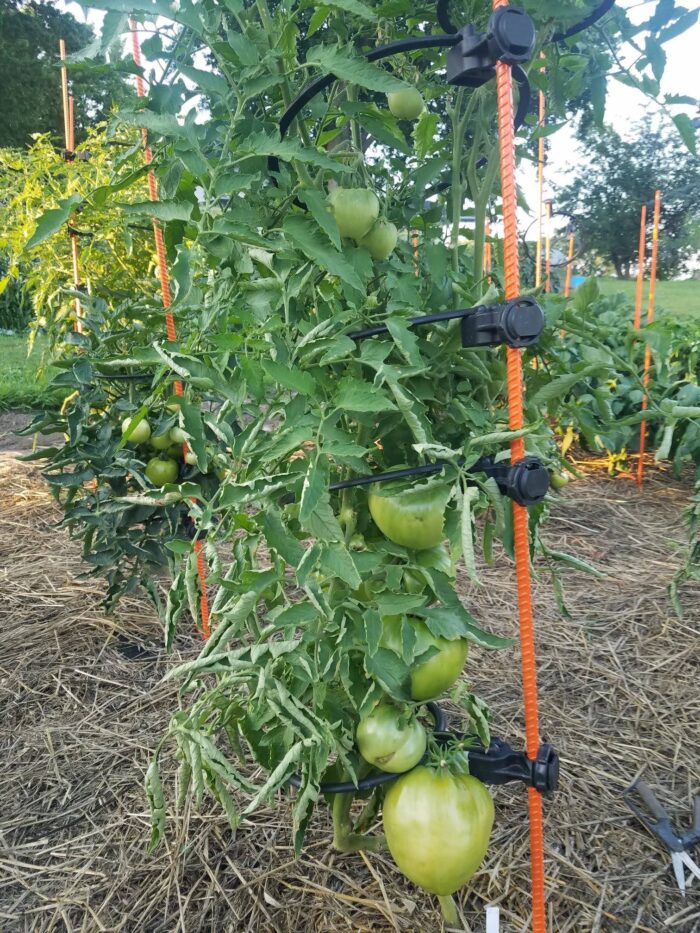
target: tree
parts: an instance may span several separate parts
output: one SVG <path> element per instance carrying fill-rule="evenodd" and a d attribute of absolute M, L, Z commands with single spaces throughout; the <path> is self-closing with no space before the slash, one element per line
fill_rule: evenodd
<path fill-rule="evenodd" d="M 80 50 L 95 38 L 89 26 L 80 23 L 70 14 L 61 12 L 52 5 L 41 0 L 0 0 L 0 84 L 3 92 L 0 101 L 0 147 L 20 147 L 28 145 L 32 133 L 52 133 L 59 137 L 63 136 L 63 122 L 60 77 L 57 68 L 59 39 L 64 39 L 69 54 Z M 110 111 L 113 98 L 118 95 L 123 80 L 112 71 L 97 74 L 94 70 L 88 73 L 74 72 L 72 76 L 75 104 L 76 141 L 84 138 L 86 127 L 104 118 Z"/>
<path fill-rule="evenodd" d="M 655 189 L 662 189 L 658 275 L 664 279 L 684 271 L 688 260 L 697 249 L 693 239 L 698 217 L 697 192 L 700 181 L 700 160 L 689 151 L 674 132 L 656 127 L 647 119 L 638 124 L 629 138 L 624 139 L 608 127 L 590 132 L 587 143 L 588 159 L 576 167 L 573 180 L 557 191 L 557 210 L 569 213 L 574 219 L 577 232 L 589 258 L 598 257 L 613 265 L 619 278 L 628 278 L 638 257 L 639 220 L 641 204 L 646 203 L 650 217 Z"/>

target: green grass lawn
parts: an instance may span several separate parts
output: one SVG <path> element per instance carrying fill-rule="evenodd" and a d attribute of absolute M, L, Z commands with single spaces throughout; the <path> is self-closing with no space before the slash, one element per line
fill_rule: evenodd
<path fill-rule="evenodd" d="M 700 316 L 700 281 L 694 280 L 684 280 L 680 281 L 660 281 L 656 282 L 655 310 L 657 314 L 688 315 Z M 636 290 L 636 284 L 634 280 L 627 281 L 610 277 L 598 277 L 596 280 L 602 294 L 609 295 L 621 292 L 634 301 Z M 644 284 L 643 314 L 646 312 L 649 283 L 647 279 Z"/>
<path fill-rule="evenodd" d="M 18 335 L 12 336 L 0 335 L 0 411 L 14 408 L 29 409 L 41 408 L 51 401 L 51 394 L 48 390 L 47 384 L 50 377 L 50 366 L 48 372 L 42 365 L 46 347 L 45 342 L 40 338 L 36 341 L 31 354 L 28 356 L 28 335 Z"/>

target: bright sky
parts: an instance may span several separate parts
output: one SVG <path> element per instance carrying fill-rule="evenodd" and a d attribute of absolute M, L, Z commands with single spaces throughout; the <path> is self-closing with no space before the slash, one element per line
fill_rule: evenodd
<path fill-rule="evenodd" d="M 661 85 L 663 94 L 684 94 L 700 100 L 700 68 L 698 64 L 698 48 L 700 44 L 700 22 L 691 29 L 666 44 L 667 62 Z M 624 136 L 627 129 L 653 107 L 652 103 L 639 92 L 616 81 L 610 81 L 606 106 L 606 121 Z M 585 156 L 568 128 L 564 128 L 548 139 L 547 164 L 545 174 L 545 198 L 549 193 L 547 189 L 548 183 L 562 182 L 573 167 Z M 519 170 L 519 183 L 531 209 L 531 218 L 534 218 L 537 196 L 536 169 L 533 164 L 526 164 Z M 648 19 L 655 6 L 655 0 L 618 0 L 619 5 L 628 10 L 632 20 L 638 22 Z M 86 20 L 98 30 L 104 15 L 98 11 L 85 12 L 74 0 L 56 0 L 58 6 L 69 11 L 79 20 Z M 700 0 L 685 0 L 683 5 L 694 10 Z"/>

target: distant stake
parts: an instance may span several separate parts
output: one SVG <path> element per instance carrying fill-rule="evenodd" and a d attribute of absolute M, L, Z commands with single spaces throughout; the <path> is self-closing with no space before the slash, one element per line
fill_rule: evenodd
<path fill-rule="evenodd" d="M 652 324 L 654 317 L 655 291 L 658 251 L 660 210 L 661 195 L 659 190 L 655 191 L 652 239 L 652 245 L 647 313 L 646 325 Z M 637 483 L 640 488 L 643 482 L 643 477 L 646 431 L 646 421 L 640 422 L 639 457 L 637 471 Z M 647 341 L 645 349 L 643 376 L 643 382 L 645 393 L 642 402 L 642 412 L 647 409 L 648 398 L 646 392 L 650 377 L 651 357 L 651 348 Z"/>
<path fill-rule="evenodd" d="M 575 237 L 575 232 L 570 232 L 568 239 L 568 251 L 566 269 L 564 291 L 564 297 L 567 298 L 570 296 L 571 287 L 572 271 L 574 253 Z"/>
<path fill-rule="evenodd" d="M 636 283 L 636 292 L 634 318 L 634 326 L 635 330 L 639 330 L 641 323 L 641 312 L 643 296 L 644 266 L 646 243 L 646 219 L 647 211 L 646 204 L 643 204 L 641 209 L 640 228 L 638 251 L 638 269 Z"/>
<path fill-rule="evenodd" d="M 535 286 L 540 287 L 542 280 L 542 256 L 544 201 L 543 197 L 544 183 L 545 140 L 542 135 L 538 140 L 538 196 L 537 219 L 537 236 L 535 270 Z M 541 89 L 538 94 L 538 130 L 543 131 L 545 118 L 545 95 Z"/>
<path fill-rule="evenodd" d="M 67 72 L 65 64 L 61 66 L 61 77 L 65 147 L 67 151 L 72 153 L 75 147 L 74 120 L 74 101 L 73 96 L 69 94 Z M 79 251 L 76 233 L 69 233 L 71 245 L 71 255 L 73 275 L 73 286 L 76 291 L 80 288 L 79 261 Z M 74 300 L 75 319 L 73 328 L 77 333 L 82 333 L 82 308 L 80 300 L 77 296 Z M 64 39 L 59 39 L 59 50 L 60 60 L 65 63 L 66 55 L 66 48 Z"/>

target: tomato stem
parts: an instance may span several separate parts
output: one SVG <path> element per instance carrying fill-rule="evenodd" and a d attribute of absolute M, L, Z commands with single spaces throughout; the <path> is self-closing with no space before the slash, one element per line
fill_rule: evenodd
<path fill-rule="evenodd" d="M 442 912 L 444 918 L 447 923 L 453 926 L 459 922 L 459 919 L 455 903 L 451 895 L 438 895 L 438 899 Z"/>
<path fill-rule="evenodd" d="M 333 845 L 339 852 L 356 852 L 362 850 L 376 852 L 381 850 L 385 845 L 384 835 L 368 836 L 353 832 L 350 816 L 350 810 L 354 795 L 350 793 L 334 795 L 332 813 L 333 817 L 334 831 Z"/>

